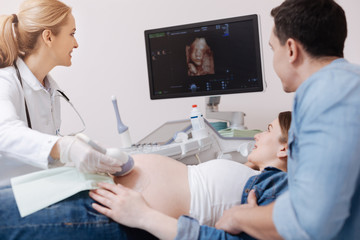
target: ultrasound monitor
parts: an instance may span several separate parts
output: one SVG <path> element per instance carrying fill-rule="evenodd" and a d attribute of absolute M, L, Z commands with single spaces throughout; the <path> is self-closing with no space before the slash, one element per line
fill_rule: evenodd
<path fill-rule="evenodd" d="M 151 99 L 161 99 L 185 97 L 231 94 L 236 93 L 259 92 L 264 90 L 264 86 L 258 19 L 257 15 L 244 16 L 184 25 L 149 30 L 145 30 L 145 35 L 148 69 L 150 92 Z"/>

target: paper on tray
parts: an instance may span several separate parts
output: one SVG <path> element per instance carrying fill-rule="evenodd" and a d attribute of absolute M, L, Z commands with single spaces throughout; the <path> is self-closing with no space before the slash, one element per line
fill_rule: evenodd
<path fill-rule="evenodd" d="M 97 182 L 103 182 L 114 183 L 111 177 L 105 175 L 93 174 L 79 172 L 76 168 L 70 167 L 58 167 L 60 168 L 55 168 L 32 173 L 10 179 L 15 198 L 21 217 L 24 217 L 35 212 L 67 198 L 81 191 L 93 189 L 97 188 Z"/>

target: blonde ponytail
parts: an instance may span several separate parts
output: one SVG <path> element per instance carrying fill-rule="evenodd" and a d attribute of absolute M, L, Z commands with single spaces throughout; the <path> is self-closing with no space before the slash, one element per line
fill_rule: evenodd
<path fill-rule="evenodd" d="M 18 49 L 18 45 L 14 35 L 13 26 L 14 18 L 16 23 L 16 15 L 11 15 L 9 16 L 0 16 L 0 68 L 5 68 L 3 67 L 11 66 L 16 59 L 17 59 L 19 51 Z"/>
<path fill-rule="evenodd" d="M 31 54 L 35 51 L 37 46 L 36 44 L 40 35 L 46 29 L 51 30 L 54 35 L 58 34 L 61 26 L 62 26 L 66 23 L 67 17 L 71 12 L 71 8 L 58 0 L 27 0 L 23 2 L 17 15 L 3 16 L 0 19 L 0 32 L 1 30 L 0 38 L 0 68 L 11 66 L 18 56 L 23 57 Z"/>

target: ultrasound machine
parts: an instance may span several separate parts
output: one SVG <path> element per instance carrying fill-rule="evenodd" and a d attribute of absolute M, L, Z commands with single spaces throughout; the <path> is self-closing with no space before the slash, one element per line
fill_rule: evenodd
<path fill-rule="evenodd" d="M 257 14 L 239 17 L 175 26 L 149 30 L 145 30 L 145 39 L 149 80 L 150 96 L 152 100 L 200 96 L 204 96 L 207 108 L 204 117 L 208 119 L 225 121 L 226 127 L 230 131 L 245 131 L 244 120 L 245 112 L 221 112 L 217 110 L 220 102 L 220 95 L 241 93 L 258 92 L 264 91 L 266 86 L 263 74 L 259 22 Z M 254 140 L 253 135 L 229 137 L 223 135 L 214 126 L 214 122 L 205 121 L 207 136 L 196 139 L 192 137 L 192 130 L 190 119 L 185 119 L 165 123 L 135 144 L 124 150 L 132 154 L 143 153 L 155 153 L 171 157 L 179 160 L 186 164 L 195 164 L 217 158 L 229 159 L 241 162 L 246 162 L 246 157 L 251 150 Z"/>

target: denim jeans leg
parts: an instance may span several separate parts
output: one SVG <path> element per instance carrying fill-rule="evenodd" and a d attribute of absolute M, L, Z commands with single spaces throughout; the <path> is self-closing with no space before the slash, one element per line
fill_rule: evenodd
<path fill-rule="evenodd" d="M 36 240 L 49 239 L 55 240 L 66 239 L 88 240 L 97 239 L 140 239 L 155 239 L 153 236 L 143 231 L 125 227 L 115 222 L 93 209 L 91 205 L 94 201 L 88 196 L 88 191 L 81 192 L 69 198 L 23 218 L 20 217 L 11 187 L 8 186 L 0 188 L 0 239 L 32 239 Z"/>

